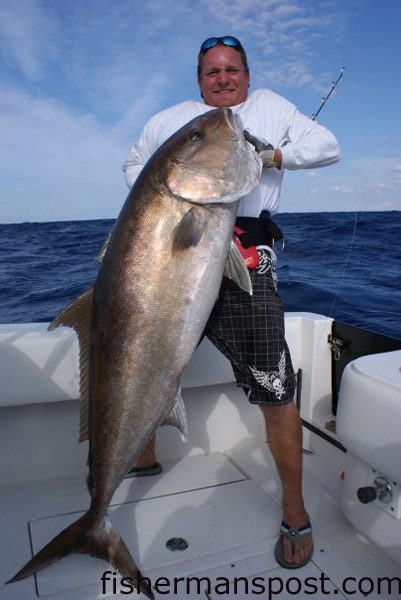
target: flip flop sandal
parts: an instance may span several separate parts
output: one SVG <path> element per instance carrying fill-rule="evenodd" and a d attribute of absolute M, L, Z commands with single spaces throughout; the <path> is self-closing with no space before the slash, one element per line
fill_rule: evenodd
<path fill-rule="evenodd" d="M 313 552 L 313 548 L 308 556 L 300 563 L 288 563 L 284 558 L 283 539 L 285 537 L 290 540 L 293 545 L 302 537 L 313 532 L 309 520 L 306 525 L 298 529 L 290 526 L 283 521 L 280 528 L 280 536 L 276 544 L 275 551 L 275 558 L 279 565 L 288 569 L 297 569 L 306 565 L 311 559 Z"/>
<path fill-rule="evenodd" d="M 152 476 L 160 474 L 162 471 L 162 466 L 157 462 L 152 465 L 145 467 L 134 467 L 129 470 L 125 478 L 141 477 L 148 476 Z"/>

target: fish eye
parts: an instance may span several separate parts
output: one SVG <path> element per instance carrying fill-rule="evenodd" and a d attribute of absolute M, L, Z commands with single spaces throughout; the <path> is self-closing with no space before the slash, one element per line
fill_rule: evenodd
<path fill-rule="evenodd" d="M 201 131 L 197 129 L 194 129 L 189 132 L 189 139 L 194 142 L 200 141 L 201 140 L 203 136 Z"/>

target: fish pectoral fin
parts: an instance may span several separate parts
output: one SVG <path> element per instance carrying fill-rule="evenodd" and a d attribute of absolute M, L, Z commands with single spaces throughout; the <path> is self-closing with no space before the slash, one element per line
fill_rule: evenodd
<path fill-rule="evenodd" d="M 181 394 L 181 386 L 177 393 L 175 403 L 172 409 L 163 422 L 161 426 L 170 425 L 176 428 L 179 432 L 183 441 L 186 442 L 188 441 L 188 424 L 186 408 Z"/>
<path fill-rule="evenodd" d="M 52 331 L 60 325 L 71 327 L 75 330 L 78 336 L 79 344 L 80 389 L 81 404 L 80 409 L 80 434 L 79 441 L 82 442 L 88 439 L 89 395 L 89 349 L 92 309 L 93 293 L 93 288 L 90 288 L 69 304 L 49 325 L 48 330 Z"/>
<path fill-rule="evenodd" d="M 239 250 L 233 240 L 231 242 L 230 251 L 227 259 L 224 274 L 226 276 L 235 282 L 242 289 L 252 296 L 252 284 L 250 278 L 248 269 Z"/>
<path fill-rule="evenodd" d="M 172 251 L 175 252 L 187 249 L 198 244 L 204 232 L 205 224 L 203 217 L 200 211 L 193 206 L 184 216 L 175 228 L 173 235 Z"/>
<path fill-rule="evenodd" d="M 76 298 L 67 305 L 48 326 L 48 330 L 51 331 L 62 325 L 74 328 L 79 335 L 81 331 L 83 324 L 87 325 L 88 317 L 90 322 L 93 296 L 93 287 L 91 287 Z"/>

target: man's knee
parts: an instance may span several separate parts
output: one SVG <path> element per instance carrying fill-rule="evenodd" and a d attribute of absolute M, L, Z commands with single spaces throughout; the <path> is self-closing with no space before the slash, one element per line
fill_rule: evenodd
<path fill-rule="evenodd" d="M 286 404 L 280 405 L 260 405 L 263 415 L 267 424 L 281 424 L 285 425 L 286 421 L 291 418 L 299 418 L 298 410 L 294 401 Z"/>

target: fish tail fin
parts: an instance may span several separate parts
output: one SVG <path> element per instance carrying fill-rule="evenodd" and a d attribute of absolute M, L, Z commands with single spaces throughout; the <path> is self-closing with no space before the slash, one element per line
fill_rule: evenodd
<path fill-rule="evenodd" d="M 122 577 L 130 578 L 133 584 L 149 598 L 154 599 L 149 580 L 142 576 L 122 538 L 114 528 L 108 518 L 99 523 L 94 522 L 91 513 L 89 512 L 61 532 L 43 548 L 6 583 L 13 583 L 21 580 L 35 573 L 63 557 L 73 553 L 86 554 L 105 560 L 118 570 Z"/>

